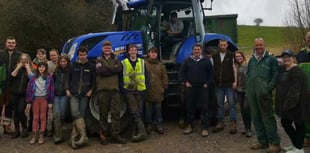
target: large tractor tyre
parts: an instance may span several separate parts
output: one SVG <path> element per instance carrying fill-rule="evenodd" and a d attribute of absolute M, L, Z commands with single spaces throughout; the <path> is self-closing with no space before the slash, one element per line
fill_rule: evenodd
<path fill-rule="evenodd" d="M 94 93 L 90 100 L 89 105 L 89 110 L 88 108 L 85 115 L 86 121 L 85 119 L 88 132 L 91 135 L 95 135 L 99 133 L 100 129 L 100 117 L 98 100 L 97 95 L 98 94 Z M 131 123 L 133 123 L 133 120 L 131 116 L 128 112 L 127 109 L 127 105 L 125 101 L 123 96 L 121 96 L 121 100 L 122 104 L 120 115 L 121 119 L 121 133 L 127 133 Z M 108 118 L 108 123 L 111 123 L 111 119 L 110 114 Z"/>

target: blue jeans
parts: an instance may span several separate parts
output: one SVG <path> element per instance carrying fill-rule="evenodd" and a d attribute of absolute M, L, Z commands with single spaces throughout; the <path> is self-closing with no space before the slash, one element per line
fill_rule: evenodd
<path fill-rule="evenodd" d="M 163 119 L 162 118 L 162 114 L 161 110 L 162 112 L 161 102 L 146 102 L 145 105 L 145 122 L 149 124 L 155 124 L 153 125 L 161 124 Z"/>
<path fill-rule="evenodd" d="M 73 94 L 70 98 L 70 103 L 71 113 L 73 120 L 83 117 L 84 118 L 86 111 L 86 110 L 88 106 L 89 97 L 85 96 L 73 96 Z"/>
<path fill-rule="evenodd" d="M 234 94 L 234 90 L 230 87 L 216 87 L 216 92 L 218 108 L 218 121 L 224 121 L 224 107 L 225 95 L 226 95 L 229 106 L 230 121 L 232 122 L 236 122 L 236 110 Z"/>
<path fill-rule="evenodd" d="M 59 120 L 58 119 L 63 121 L 65 117 L 66 112 L 68 107 L 68 97 L 66 96 L 55 96 L 53 106 L 53 115 L 54 119 L 55 119 Z"/>

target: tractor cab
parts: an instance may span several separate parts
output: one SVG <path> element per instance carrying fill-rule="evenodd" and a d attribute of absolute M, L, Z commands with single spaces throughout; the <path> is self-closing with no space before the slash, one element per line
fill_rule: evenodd
<path fill-rule="evenodd" d="M 132 1 L 129 1 L 126 10 L 119 9 L 115 9 L 115 23 L 118 24 L 118 30 L 133 31 L 137 30 L 142 32 L 143 44 L 145 51 L 154 46 L 158 48 L 160 52 L 159 60 L 166 61 L 175 61 L 179 50 L 182 45 L 187 39 L 191 37 L 195 38 L 195 43 L 202 43 L 205 34 L 203 21 L 204 17 L 204 9 L 202 4 L 202 0 L 136 0 Z M 173 27 L 173 14 L 176 14 L 178 23 L 180 23 L 183 25 L 174 25 L 180 29 L 172 34 L 168 31 L 174 31 L 170 28 Z M 120 8 L 124 6 L 119 5 Z"/>

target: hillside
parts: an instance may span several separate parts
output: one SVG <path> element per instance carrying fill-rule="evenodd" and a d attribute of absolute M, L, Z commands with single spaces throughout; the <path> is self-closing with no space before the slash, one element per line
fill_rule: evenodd
<path fill-rule="evenodd" d="M 260 38 L 260 37 L 265 39 L 267 47 L 268 50 L 275 54 L 279 54 L 285 47 L 284 36 L 285 27 L 272 27 L 258 26 L 260 27 L 255 26 L 251 26 L 239 25 L 238 28 L 238 45 L 240 49 L 248 53 L 249 54 L 251 54 L 253 45 L 253 42 L 255 38 Z"/>

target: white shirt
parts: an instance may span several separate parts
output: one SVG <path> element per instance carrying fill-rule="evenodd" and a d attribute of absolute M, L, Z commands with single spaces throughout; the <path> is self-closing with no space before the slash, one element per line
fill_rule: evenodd
<path fill-rule="evenodd" d="M 222 61 L 223 63 L 224 57 L 225 59 L 226 52 L 224 53 L 220 52 L 221 63 Z"/>
<path fill-rule="evenodd" d="M 182 32 L 184 27 L 183 22 L 184 21 L 182 21 L 178 19 L 177 19 L 175 23 L 172 23 L 170 20 L 169 24 L 169 28 L 171 32 L 175 32 L 180 33 Z"/>

